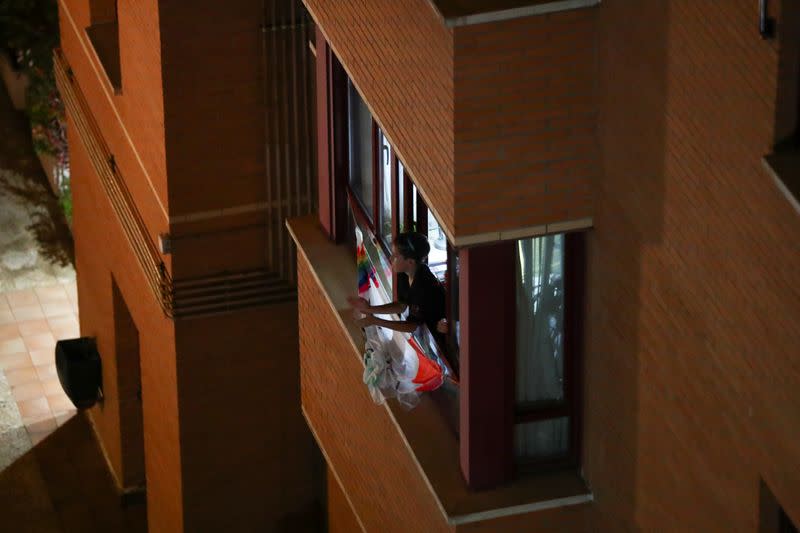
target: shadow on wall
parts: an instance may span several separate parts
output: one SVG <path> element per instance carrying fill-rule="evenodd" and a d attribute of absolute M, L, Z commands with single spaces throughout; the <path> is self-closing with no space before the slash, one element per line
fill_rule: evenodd
<path fill-rule="evenodd" d="M 14 172 L 0 172 L 0 189 L 16 197 L 26 208 L 30 214 L 31 223 L 25 228 L 33 233 L 39 245 L 41 254 L 50 262 L 63 267 L 74 263 L 74 249 L 72 235 L 67 225 L 61 208 L 56 197 L 52 193 L 39 168 L 35 179 L 29 175 L 21 179 Z"/>
<path fill-rule="evenodd" d="M 20 458 L 0 474 L 0 507 L 3 511 L 2 531 L 48 532 L 71 531 L 112 531 L 122 533 L 143 533 L 147 531 L 145 504 L 123 506 L 89 422 L 84 413 L 79 413 Z"/>
<path fill-rule="evenodd" d="M 641 350 L 639 290 L 642 283 L 642 253 L 647 246 L 661 242 L 664 218 L 665 130 L 667 62 L 666 47 L 670 13 L 667 0 L 628 2 L 621 0 L 604 0 L 599 9 L 598 52 L 598 105 L 600 112 L 600 146 L 603 171 L 595 190 L 594 230 L 590 233 L 588 251 L 588 318 L 586 335 L 584 472 L 596 498 L 594 526 L 598 531 L 622 531 L 636 528 L 637 490 L 637 462 L 644 452 L 639 449 L 639 377 L 645 373 L 640 356 Z"/>

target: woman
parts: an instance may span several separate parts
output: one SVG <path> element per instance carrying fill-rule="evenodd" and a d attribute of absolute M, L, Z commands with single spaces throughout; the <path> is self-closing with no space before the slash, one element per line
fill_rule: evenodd
<path fill-rule="evenodd" d="M 443 334 L 447 332 L 447 324 L 445 318 L 445 289 L 432 273 L 424 261 L 431 249 L 426 237 L 419 233 L 408 232 L 399 235 L 392 247 L 391 266 L 393 271 L 398 274 L 398 301 L 372 307 L 366 299 L 355 297 L 347 298 L 351 305 L 366 316 L 358 321 L 362 327 L 375 325 L 402 332 L 412 333 L 422 324 L 426 325 L 441 347 L 445 347 Z M 409 312 L 406 319 L 396 321 L 377 318 L 375 314 L 402 314 L 407 308 Z"/>

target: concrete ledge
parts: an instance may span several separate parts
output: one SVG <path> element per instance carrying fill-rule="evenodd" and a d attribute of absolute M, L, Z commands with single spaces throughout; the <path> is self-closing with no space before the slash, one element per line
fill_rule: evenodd
<path fill-rule="evenodd" d="M 340 459 L 354 448 L 363 449 L 364 437 L 379 428 L 392 428 L 391 450 L 384 449 L 384 457 L 394 456 L 408 462 L 419 476 L 414 482 L 427 487 L 430 498 L 441 513 L 440 522 L 452 526 L 529 514 L 531 527 L 535 528 L 537 517 L 531 514 L 569 506 L 577 514 L 584 512 L 574 506 L 585 506 L 593 497 L 578 472 L 571 470 L 555 471 L 523 476 L 506 485 L 485 491 L 469 491 L 460 470 L 458 440 L 445 423 L 429 395 L 424 395 L 419 405 L 408 412 L 393 400 L 376 409 L 366 394 L 346 393 L 361 382 L 363 337 L 345 298 L 356 290 L 354 257 L 347 247 L 330 242 L 320 229 L 316 215 L 289 219 L 287 227 L 298 248 L 298 263 L 307 265 L 312 280 L 300 279 L 298 285 L 309 284 L 319 291 L 321 305 L 312 305 L 303 298 L 303 290 L 298 291 L 300 312 L 331 314 L 327 321 L 337 323 L 340 340 L 314 339 L 315 331 L 300 330 L 300 346 L 347 346 L 349 353 L 326 353 L 320 358 L 314 356 L 323 353 L 301 353 L 301 379 L 304 414 L 328 460 L 329 465 L 338 477 L 348 474 L 343 487 L 362 476 L 375 476 L 375 463 L 370 455 L 358 463 Z M 363 412 L 365 417 L 354 427 L 332 427 L 325 420 L 346 418 L 352 414 L 338 415 L 337 409 L 345 409 L 344 413 Z M 351 499 L 356 515 L 368 522 L 358 505 L 364 503 L 364 495 Z M 389 481 L 384 498 L 391 502 L 396 495 Z M 331 373 L 334 366 L 342 372 L 326 380 L 316 372 Z M 338 457 L 340 464 L 330 464 Z M 375 418 L 381 410 L 381 419 Z"/>
<path fill-rule="evenodd" d="M 599 4 L 601 0 L 560 0 L 527 6 L 501 10 L 494 10 L 462 16 L 450 17 L 445 17 L 445 22 L 446 26 L 451 28 L 470 25 L 495 22 L 531 16 L 535 16 L 564 11 L 589 7 L 593 7 Z"/>
<path fill-rule="evenodd" d="M 456 237 L 454 244 L 458 247 L 470 246 L 486 244 L 508 240 L 516 240 L 535 237 L 552 234 L 592 229 L 593 225 L 593 218 L 588 217 L 579 219 L 563 221 L 550 224 L 516 228 L 509 230 L 497 232 L 490 232 Z"/>

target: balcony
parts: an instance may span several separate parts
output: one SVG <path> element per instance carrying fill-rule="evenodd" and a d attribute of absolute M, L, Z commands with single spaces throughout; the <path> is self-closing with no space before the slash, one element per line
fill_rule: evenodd
<path fill-rule="evenodd" d="M 290 219 L 287 225 L 298 248 L 298 282 L 302 411 L 305 418 L 326 458 L 328 465 L 347 496 L 355 513 L 366 530 L 389 531 L 408 523 L 410 517 L 427 523 L 421 529 L 431 531 L 460 530 L 468 524 L 489 520 L 518 525 L 552 524 L 560 531 L 582 531 L 591 495 L 576 471 L 554 472 L 525 477 L 497 489 L 478 492 L 468 490 L 460 471 L 458 439 L 431 395 L 425 394 L 416 409 L 405 411 L 394 399 L 381 406 L 374 404 L 362 380 L 363 334 L 355 322 L 346 299 L 356 291 L 355 259 L 346 247 L 332 244 L 319 227 L 316 216 Z"/>

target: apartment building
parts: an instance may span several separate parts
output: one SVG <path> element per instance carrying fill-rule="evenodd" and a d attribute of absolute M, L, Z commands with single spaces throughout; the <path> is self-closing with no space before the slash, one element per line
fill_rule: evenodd
<path fill-rule="evenodd" d="M 793 2 L 584 1 L 500 2 L 305 0 L 316 25 L 319 214 L 288 220 L 297 248 L 302 411 L 327 461 L 329 531 L 792 531 L 800 521 L 798 356 L 800 256 L 798 245 L 798 12 Z M 353 232 L 357 232 L 384 294 L 377 302 L 390 300 L 397 281 L 386 267 L 391 244 L 403 227 L 427 232 L 434 251 L 428 261 L 447 287 L 450 337 L 440 348 L 458 378 L 458 386 L 427 393 L 411 412 L 394 402 L 375 406 L 361 381 L 364 341 L 344 296 L 354 293 Z"/>
<path fill-rule="evenodd" d="M 144 492 L 150 531 L 191 531 L 314 530 L 321 515 L 319 465 L 313 440 L 301 417 L 298 385 L 297 310 L 293 258 L 282 220 L 287 216 L 313 212 L 315 203 L 314 157 L 308 156 L 314 117 L 302 98 L 312 99 L 313 64 L 307 56 L 305 15 L 299 2 L 239 2 L 234 6 L 217 2 L 66 0 L 59 2 L 61 45 L 55 56 L 58 85 L 66 104 L 73 179 L 75 241 L 81 335 L 95 338 L 102 363 L 102 399 L 89 412 L 111 470 L 124 498 L 131 501 Z"/>
<path fill-rule="evenodd" d="M 797 363 L 800 332 L 797 159 L 800 23 L 795 2 L 596 1 L 276 0 L 221 2 L 59 0 L 62 47 L 56 54 L 58 83 L 67 106 L 74 200 L 74 226 L 82 336 L 95 337 L 102 361 L 102 398 L 89 413 L 122 495 L 145 493 L 151 531 L 623 531 L 627 530 L 790 531 L 800 522 L 800 370 Z M 345 298 L 357 292 L 356 240 L 374 273 L 372 297 L 389 301 L 400 283 L 387 268 L 392 242 L 409 227 L 429 235 L 429 265 L 446 287 L 448 334 L 425 348 L 448 368 L 451 379 L 409 411 L 393 400 L 378 406 L 363 383 L 364 336 Z"/>

